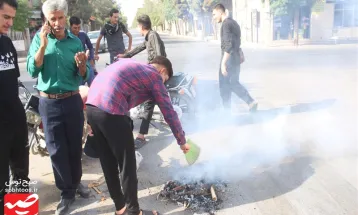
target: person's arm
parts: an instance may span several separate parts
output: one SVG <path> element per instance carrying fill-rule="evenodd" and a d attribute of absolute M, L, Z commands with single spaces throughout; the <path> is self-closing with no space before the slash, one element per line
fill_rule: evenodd
<path fill-rule="evenodd" d="M 132 50 L 128 52 L 123 55 L 124 58 L 130 58 L 141 52 L 146 49 L 146 41 L 143 42 L 143 43 Z"/>
<path fill-rule="evenodd" d="M 85 33 L 84 32 L 85 36 L 85 41 L 86 45 L 90 52 L 90 54 L 88 60 L 92 61 L 94 58 L 94 49 L 92 44 L 87 34 Z"/>
<path fill-rule="evenodd" d="M 155 51 L 155 56 L 165 56 L 164 49 L 164 47 L 161 47 L 161 42 L 160 44 L 158 36 L 156 33 L 152 33 L 154 34 L 151 34 L 149 39 L 148 39 L 150 43 L 151 47 L 153 47 L 154 53 Z"/>
<path fill-rule="evenodd" d="M 158 104 L 158 105 L 160 109 L 163 114 L 165 120 L 170 127 L 172 132 L 176 139 L 178 144 L 182 145 L 186 144 L 185 133 L 183 130 L 180 122 L 176 112 L 174 110 L 169 96 L 165 87 L 165 86 L 161 80 L 154 83 L 153 86 L 152 92 L 153 98 L 156 104 Z"/>
<path fill-rule="evenodd" d="M 94 55 L 95 60 L 98 60 L 99 58 L 98 53 L 100 45 L 100 42 L 103 37 L 105 34 L 105 28 L 103 27 L 97 40 L 96 44 L 95 53 L 95 57 Z"/>
<path fill-rule="evenodd" d="M 123 33 L 124 33 L 128 36 L 129 40 L 128 48 L 127 50 L 128 52 L 131 51 L 132 47 L 132 36 L 130 32 L 128 30 L 123 23 L 119 22 L 121 23 L 119 23 Z"/>
<path fill-rule="evenodd" d="M 37 33 L 33 39 L 33 40 L 30 46 L 27 57 L 27 70 L 29 74 L 32 78 L 38 77 L 38 75 L 43 68 L 43 60 L 46 47 L 40 47 L 41 43 L 40 38 L 40 33 Z"/>
<path fill-rule="evenodd" d="M 85 58 L 84 57 L 83 62 L 85 62 L 85 64 L 77 64 L 78 72 L 77 74 L 82 77 L 83 80 L 86 81 L 88 80 L 90 73 L 90 65 L 85 56 L 87 56 L 84 53 L 84 49 L 81 41 L 78 42 L 77 53 L 81 53 Z M 75 58 L 76 60 L 76 57 Z M 82 63 L 82 60 L 81 61 Z"/>
<path fill-rule="evenodd" d="M 226 68 L 226 64 L 229 58 L 231 53 L 232 53 L 233 45 L 233 34 L 230 23 L 226 22 L 224 22 L 222 27 L 223 29 L 223 41 L 224 55 L 222 61 L 222 66 L 225 66 Z"/>

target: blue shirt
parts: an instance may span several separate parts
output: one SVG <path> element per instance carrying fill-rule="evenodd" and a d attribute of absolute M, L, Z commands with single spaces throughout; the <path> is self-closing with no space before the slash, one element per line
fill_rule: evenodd
<path fill-rule="evenodd" d="M 81 40 L 83 47 L 84 50 L 86 50 L 86 46 L 90 51 L 90 55 L 88 59 L 89 60 L 93 60 L 94 58 L 94 49 L 92 44 L 87 34 L 86 33 L 81 31 L 82 32 L 79 32 L 78 38 Z"/>

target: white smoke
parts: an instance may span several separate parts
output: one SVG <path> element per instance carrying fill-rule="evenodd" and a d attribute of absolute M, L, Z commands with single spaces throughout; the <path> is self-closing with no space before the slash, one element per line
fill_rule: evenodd
<path fill-rule="evenodd" d="M 248 113 L 240 116 L 228 116 L 224 117 L 219 114 L 211 114 L 200 120 L 197 126 L 204 129 L 188 137 L 201 147 L 201 154 L 199 159 L 194 165 L 186 167 L 178 167 L 173 174 L 175 180 L 179 180 L 187 182 L 204 179 L 209 181 L 220 180 L 228 181 L 237 180 L 247 177 L 258 169 L 264 169 L 279 166 L 284 159 L 304 155 L 309 152 L 311 156 L 333 155 L 337 156 L 341 152 L 346 152 L 351 146 L 345 142 L 345 136 L 342 130 L 342 125 L 337 124 L 336 120 L 329 111 L 325 110 L 314 111 L 305 113 L 295 113 L 290 106 L 275 111 L 252 114 Z"/>

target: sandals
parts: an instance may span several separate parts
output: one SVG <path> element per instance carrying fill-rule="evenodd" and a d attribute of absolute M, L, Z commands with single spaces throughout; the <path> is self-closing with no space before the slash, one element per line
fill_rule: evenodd
<path fill-rule="evenodd" d="M 141 209 L 142 215 L 155 215 L 153 212 L 154 211 L 144 210 Z M 127 209 L 120 215 L 128 215 L 128 213 Z M 156 211 L 156 215 L 161 215 L 158 211 Z M 117 215 L 115 211 L 114 214 L 115 215 Z"/>
<path fill-rule="evenodd" d="M 137 138 L 136 138 L 134 142 L 135 146 L 135 149 L 139 149 L 146 145 L 147 141 L 145 139 Z"/>

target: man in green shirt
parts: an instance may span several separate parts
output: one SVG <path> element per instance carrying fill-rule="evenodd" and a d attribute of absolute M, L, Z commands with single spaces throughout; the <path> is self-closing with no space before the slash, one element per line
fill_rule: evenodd
<path fill-rule="evenodd" d="M 27 61 L 27 70 L 32 77 L 38 77 L 38 89 L 40 92 L 40 98 L 39 111 L 43 122 L 46 140 L 46 146 L 50 155 L 57 188 L 61 190 L 61 200 L 55 213 L 57 215 L 67 214 L 70 205 L 74 202 L 76 192 L 85 198 L 89 197 L 90 191 L 81 184 L 82 170 L 81 160 L 82 152 L 82 137 L 84 120 L 83 109 L 83 103 L 79 91 L 79 83 L 82 78 L 86 80 L 88 78 L 90 66 L 87 62 L 87 58 L 80 39 L 65 29 L 68 6 L 66 0 L 46 0 L 42 7 L 43 12 L 47 20 L 40 31 L 35 35 L 28 54 Z"/>

